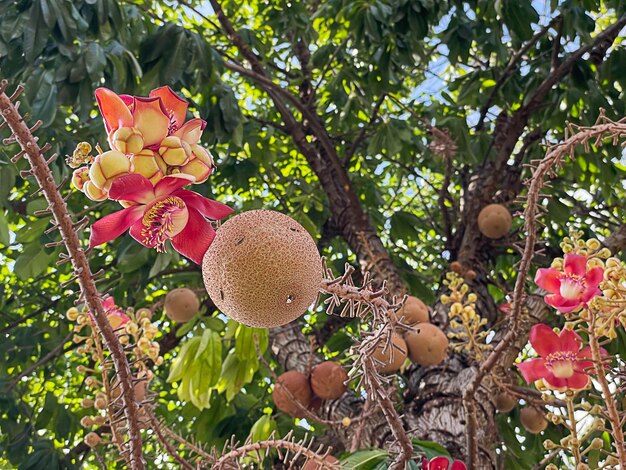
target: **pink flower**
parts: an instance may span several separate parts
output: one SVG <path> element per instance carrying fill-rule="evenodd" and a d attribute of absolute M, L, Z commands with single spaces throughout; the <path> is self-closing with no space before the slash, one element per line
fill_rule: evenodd
<path fill-rule="evenodd" d="M 579 390 L 585 388 L 589 382 L 589 370 L 594 366 L 590 360 L 585 360 L 591 358 L 591 349 L 587 347 L 581 350 L 581 337 L 575 332 L 564 328 L 558 336 L 548 325 L 538 324 L 531 329 L 529 340 L 533 348 L 542 357 L 517 364 L 525 380 L 529 383 L 542 379 L 549 385 L 557 389 L 564 388 Z M 602 348 L 601 353 L 607 355 L 606 351 Z"/>
<path fill-rule="evenodd" d="M 566 254 L 564 260 L 564 273 L 553 268 L 543 268 L 538 270 L 534 282 L 540 287 L 552 294 L 545 296 L 545 302 L 554 307 L 562 313 L 570 312 L 584 306 L 594 297 L 602 293 L 598 287 L 603 278 L 603 268 L 598 266 L 587 270 L 587 260 L 585 256 L 574 254 Z"/>
<path fill-rule="evenodd" d="M 194 178 L 184 175 L 174 175 L 165 177 L 155 185 L 139 173 L 119 177 L 113 182 L 109 191 L 109 198 L 134 204 L 122 210 L 106 216 L 94 223 L 91 229 L 90 247 L 97 246 L 114 239 L 130 229 L 131 236 L 145 246 L 156 249 L 161 252 L 165 250 L 165 242 L 170 239 L 174 249 L 200 265 L 204 254 L 215 237 L 215 232 L 206 219 L 219 220 L 232 213 L 232 209 L 225 205 L 206 198 L 194 192 L 180 189 L 192 182 Z"/>
<path fill-rule="evenodd" d="M 107 297 L 102 303 L 103 308 L 106 315 L 113 329 L 113 330 L 117 330 L 131 320 L 125 313 L 124 310 L 117 306 L 114 301 L 113 297 Z M 95 322 L 93 315 L 89 312 L 91 319 Z"/>
<path fill-rule="evenodd" d="M 164 86 L 151 91 L 148 97 L 139 97 L 127 95 L 119 95 L 106 88 L 98 88 L 95 93 L 98 104 L 105 123 L 105 127 L 110 140 L 117 129 L 124 128 L 135 128 L 143 140 L 143 147 L 153 150 L 158 150 L 160 144 L 166 136 L 176 136 L 190 145 L 197 144 L 206 125 L 205 121 L 195 118 L 184 124 L 188 105 L 187 101 L 181 98 L 168 87 Z"/>
<path fill-rule="evenodd" d="M 454 460 L 451 464 L 449 458 L 444 456 L 439 456 L 429 460 L 424 460 L 422 464 L 422 470 L 466 470 L 466 466 L 463 462 L 459 460 Z"/>

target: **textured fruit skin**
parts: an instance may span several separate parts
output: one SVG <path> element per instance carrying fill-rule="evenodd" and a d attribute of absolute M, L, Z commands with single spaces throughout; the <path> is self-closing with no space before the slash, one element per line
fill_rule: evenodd
<path fill-rule="evenodd" d="M 292 370 L 284 373 L 278 377 L 272 396 L 274 403 L 279 410 L 293 417 L 301 418 L 304 417 L 304 413 L 285 391 L 285 389 L 289 390 L 295 399 L 306 409 L 310 406 L 313 394 L 307 377 L 303 374 L 297 371 Z"/>
<path fill-rule="evenodd" d="M 385 365 L 383 365 L 376 363 L 378 371 L 383 374 L 394 373 L 399 371 L 407 356 L 407 345 L 404 339 L 397 333 L 393 333 L 391 337 L 391 344 L 386 348 L 383 340 L 371 356 L 380 361 Z M 392 352 L 393 348 L 393 360 L 391 360 Z"/>
<path fill-rule="evenodd" d="M 323 467 L 322 466 L 313 461 L 309 460 L 308 460 L 302 468 L 302 470 L 319 470 Z M 334 457 L 330 455 L 324 458 L 324 460 L 330 464 L 339 464 L 339 460 Z"/>
<path fill-rule="evenodd" d="M 436 326 L 429 323 L 422 323 L 417 326 L 415 331 L 408 332 L 404 338 L 407 345 L 410 359 L 415 363 L 424 366 L 431 366 L 439 364 L 446 358 L 448 346 L 448 339 L 443 331 Z"/>
<path fill-rule="evenodd" d="M 348 388 L 344 383 L 348 380 L 348 375 L 341 365 L 332 361 L 325 361 L 313 368 L 310 381 L 313 392 L 319 397 L 326 400 L 333 400 L 342 396 Z"/>
<path fill-rule="evenodd" d="M 502 392 L 496 396 L 496 400 L 495 404 L 496 408 L 499 412 L 506 413 L 510 412 L 518 403 L 517 399 L 508 393 Z"/>
<path fill-rule="evenodd" d="M 396 313 L 398 320 L 407 325 L 413 325 L 418 323 L 429 322 L 429 316 L 428 307 L 419 298 L 412 296 L 408 296 L 406 301 L 404 304 Z"/>
<path fill-rule="evenodd" d="M 166 314 L 170 319 L 181 323 L 185 323 L 192 319 L 199 310 L 200 304 L 198 297 L 191 289 L 185 288 L 178 288 L 169 292 L 166 296 L 164 306 Z"/>
<path fill-rule="evenodd" d="M 489 238 L 496 239 L 500 238 L 507 234 L 511 228 L 512 224 L 512 218 L 510 213 L 503 205 L 497 204 L 490 204 L 482 209 L 478 216 L 478 224 L 480 232 L 485 236 Z"/>
<path fill-rule="evenodd" d="M 209 295 L 219 309 L 231 318 L 248 326 L 261 327 L 275 327 L 289 323 L 304 314 L 317 297 L 322 278 L 321 259 L 314 241 L 307 231 L 298 223 L 289 217 L 278 212 L 266 210 L 255 210 L 242 213 L 230 219 L 222 225 L 204 257 L 202 268 L 205 286 Z"/>
<path fill-rule="evenodd" d="M 533 407 L 524 407 L 520 412 L 520 420 L 525 429 L 529 432 L 533 434 L 537 434 L 541 432 L 547 428 L 548 422 L 543 413 L 537 409 Z"/>

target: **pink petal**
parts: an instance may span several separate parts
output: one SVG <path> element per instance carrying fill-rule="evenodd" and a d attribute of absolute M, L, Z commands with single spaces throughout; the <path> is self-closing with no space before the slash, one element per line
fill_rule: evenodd
<path fill-rule="evenodd" d="M 205 254 L 216 235 L 212 227 L 200 213 L 189 207 L 189 217 L 187 225 L 179 234 L 172 238 L 171 242 L 175 250 L 200 265 Z"/>
<path fill-rule="evenodd" d="M 115 302 L 113 297 L 108 297 L 102 302 L 102 306 L 105 311 L 111 309 L 115 307 Z"/>
<path fill-rule="evenodd" d="M 455 460 L 452 465 L 450 469 L 451 470 L 467 470 L 467 468 L 463 461 L 457 460 Z"/>
<path fill-rule="evenodd" d="M 450 462 L 448 458 L 443 456 L 439 456 L 432 459 L 426 463 L 425 470 L 448 470 Z"/>
<path fill-rule="evenodd" d="M 597 296 L 602 294 L 602 292 L 598 287 L 588 286 L 588 287 L 583 293 L 581 297 L 581 302 L 582 304 L 586 304 L 592 299 Z"/>
<path fill-rule="evenodd" d="M 581 341 L 580 337 L 577 333 L 572 330 L 567 329 L 563 329 L 560 333 L 558 339 L 558 350 L 561 351 L 578 352 L 581 347 Z"/>
<path fill-rule="evenodd" d="M 154 190 L 156 197 L 159 198 L 170 195 L 181 188 L 194 182 L 195 178 L 192 176 L 180 173 L 182 174 L 169 175 L 163 178 L 155 185 Z"/>
<path fill-rule="evenodd" d="M 560 351 L 559 346 L 559 338 L 555 332 L 548 326 L 544 324 L 537 324 L 532 327 L 529 336 L 529 340 L 533 348 L 540 356 L 545 357 L 555 352 Z"/>
<path fill-rule="evenodd" d="M 568 387 L 567 380 L 569 379 L 559 378 L 558 378 L 551 373 L 550 373 L 544 377 L 545 382 L 551 386 L 552 387 L 557 389 L 566 388 Z"/>
<path fill-rule="evenodd" d="M 535 278 L 535 283 L 541 288 L 549 292 L 554 294 L 559 292 L 561 283 L 560 278 L 562 273 L 552 268 L 542 268 L 537 271 Z"/>
<path fill-rule="evenodd" d="M 206 198 L 195 192 L 187 190 L 180 190 L 173 195 L 180 197 L 189 207 L 194 209 L 201 213 L 203 216 L 212 220 L 220 220 L 233 213 L 233 209 L 222 203 Z"/>
<path fill-rule="evenodd" d="M 132 109 L 134 105 L 134 96 L 126 94 L 121 94 L 123 95 L 119 95 L 119 98 L 128 106 L 132 113 Z"/>
<path fill-rule="evenodd" d="M 135 97 L 133 113 L 134 125 L 142 134 L 144 141 L 144 146 L 146 147 L 159 144 L 168 134 L 170 126 L 170 119 L 165 108 L 163 106 L 161 99 L 157 97 L 151 98 L 147 98 Z"/>
<path fill-rule="evenodd" d="M 584 276 L 586 273 L 586 269 L 587 259 L 584 255 L 570 254 L 566 254 L 564 258 L 564 269 L 565 273 L 569 274 L 573 274 L 579 276 Z"/>
<path fill-rule="evenodd" d="M 582 300 L 567 300 L 563 298 L 560 294 L 554 294 L 550 295 L 545 295 L 544 299 L 546 303 L 552 306 L 562 313 L 567 313 L 572 311 L 576 309 L 582 305 Z"/>
<path fill-rule="evenodd" d="M 148 243 L 145 241 L 145 237 L 141 233 L 144 227 L 145 227 L 141 220 L 131 226 L 129 233 L 136 241 L 145 246 L 149 248 L 153 248 L 156 244 L 156 242 Z"/>
<path fill-rule="evenodd" d="M 195 118 L 190 120 L 174 133 L 173 135 L 178 137 L 190 144 L 190 145 L 197 144 L 200 139 L 203 130 L 206 126 L 206 122 L 198 118 Z"/>
<path fill-rule="evenodd" d="M 94 223 L 91 228 L 90 242 L 89 244 L 90 248 L 96 246 L 103 244 L 116 238 L 125 232 L 133 224 L 138 220 L 142 218 L 144 207 L 140 206 L 132 206 L 104 217 Z"/>
<path fill-rule="evenodd" d="M 165 86 L 152 90 L 149 95 L 151 98 L 156 97 L 160 98 L 167 113 L 171 117 L 171 122 L 177 130 L 180 128 L 185 120 L 188 105 L 187 101 L 183 99 L 178 95 L 168 86 Z"/>
<path fill-rule="evenodd" d="M 582 372 L 575 372 L 570 378 L 564 379 L 567 384 L 566 386 L 571 389 L 578 390 L 584 389 L 588 384 L 590 379 L 588 375 Z"/>
<path fill-rule="evenodd" d="M 138 174 L 129 174 L 115 179 L 111 185 L 109 192 L 109 198 L 115 200 L 121 200 L 139 203 L 140 204 L 147 204 L 151 202 L 155 199 L 155 192 L 152 183 L 142 175 Z"/>
<path fill-rule="evenodd" d="M 527 383 L 531 384 L 537 380 L 545 377 L 551 374 L 546 367 L 543 359 L 537 358 L 539 359 L 534 359 L 528 360 L 524 362 L 516 364 Z"/>
<path fill-rule="evenodd" d="M 602 281 L 604 277 L 604 270 L 601 266 L 597 266 L 586 272 L 585 279 L 589 286 L 597 287 Z"/>
<path fill-rule="evenodd" d="M 124 101 L 115 93 L 113 91 L 106 88 L 98 88 L 95 92 L 95 96 L 102 115 L 107 133 L 109 133 L 120 127 L 132 127 L 133 123 L 133 116 Z"/>

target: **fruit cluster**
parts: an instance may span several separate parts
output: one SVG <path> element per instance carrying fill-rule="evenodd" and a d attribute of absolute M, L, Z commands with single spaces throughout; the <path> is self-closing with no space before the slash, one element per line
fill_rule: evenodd
<path fill-rule="evenodd" d="M 118 177 L 134 173 L 142 175 L 155 184 L 167 175 L 184 174 L 193 176 L 195 185 L 206 181 L 215 166 L 210 152 L 198 144 L 206 123 L 196 118 L 184 123 L 188 104 L 167 86 L 153 90 L 147 98 L 124 95 L 119 96 L 106 88 L 96 90 L 96 97 L 105 122 L 108 140 L 111 150 L 104 152 L 97 146 L 98 155 L 91 156 L 92 148 L 90 144 L 83 142 L 78 145 L 72 156 L 68 158 L 68 164 L 75 169 L 72 180 L 75 187 L 92 200 L 99 201 L 106 199 L 112 183 Z"/>

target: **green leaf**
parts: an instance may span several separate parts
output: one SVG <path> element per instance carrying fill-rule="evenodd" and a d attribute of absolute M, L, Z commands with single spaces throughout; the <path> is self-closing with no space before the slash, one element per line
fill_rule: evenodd
<path fill-rule="evenodd" d="M 388 454 L 387 451 L 380 449 L 373 449 L 369 450 L 364 450 L 358 451 L 340 460 L 342 467 L 357 470 L 372 470 L 379 464 L 388 458 Z"/>
<path fill-rule="evenodd" d="M 10 232 L 7 219 L 4 211 L 0 211 L 0 243 L 6 247 L 10 246 Z"/>

